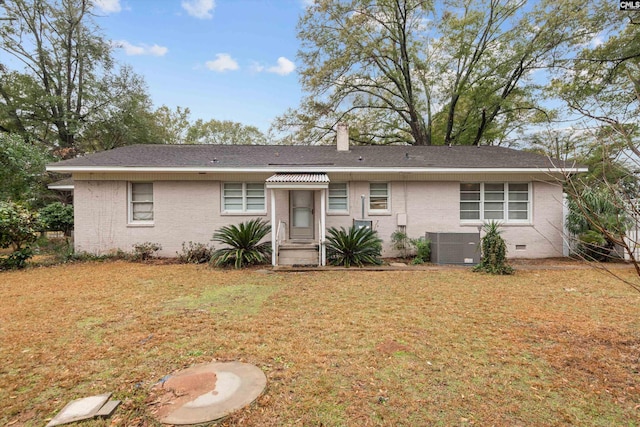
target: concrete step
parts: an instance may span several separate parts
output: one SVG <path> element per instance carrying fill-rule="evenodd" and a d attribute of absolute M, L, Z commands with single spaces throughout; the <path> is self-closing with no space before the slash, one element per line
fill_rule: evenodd
<path fill-rule="evenodd" d="M 280 245 L 278 255 L 278 264 L 291 266 L 296 265 L 318 265 L 319 253 L 318 244 L 293 244 L 290 243 L 286 244 Z"/>

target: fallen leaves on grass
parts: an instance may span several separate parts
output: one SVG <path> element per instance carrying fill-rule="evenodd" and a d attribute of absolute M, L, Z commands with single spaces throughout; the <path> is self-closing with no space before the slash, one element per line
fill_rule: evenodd
<path fill-rule="evenodd" d="M 40 426 L 74 398 L 111 391 L 124 402 L 110 421 L 88 421 L 87 426 L 124 425 L 159 426 L 148 406 L 152 386 L 169 373 L 210 360 L 239 360 L 257 365 L 268 375 L 267 391 L 251 406 L 228 417 L 221 426 L 344 425 L 632 425 L 639 417 L 638 381 L 640 341 L 640 296 L 613 279 L 589 269 L 519 271 L 514 277 L 496 277 L 473 274 L 467 269 L 377 272 L 347 271 L 266 274 L 255 271 L 222 271 L 194 265 L 153 265 L 118 262 L 82 264 L 0 273 L 0 424 Z M 620 274 L 634 274 L 621 268 Z"/>

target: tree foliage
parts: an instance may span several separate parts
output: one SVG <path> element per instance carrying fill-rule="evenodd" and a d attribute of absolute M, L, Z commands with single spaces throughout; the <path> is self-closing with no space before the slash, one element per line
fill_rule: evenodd
<path fill-rule="evenodd" d="M 43 228 L 48 231 L 62 231 L 65 236 L 70 236 L 74 225 L 74 212 L 73 205 L 60 203 L 61 202 L 54 202 L 40 209 L 39 214 Z"/>
<path fill-rule="evenodd" d="M 559 96 L 574 113 L 580 114 L 583 118 L 609 125 L 609 129 L 621 137 L 618 141 L 624 143 L 625 134 L 638 138 L 637 118 L 640 113 L 640 101 L 637 95 L 640 88 L 640 12 L 613 13 L 603 9 L 600 15 L 600 31 L 598 36 L 589 47 L 582 49 L 571 63 L 571 67 L 559 68 L 555 72 L 553 83 L 549 88 L 549 94 Z"/>
<path fill-rule="evenodd" d="M 24 268 L 28 259 L 32 257 L 33 253 L 31 246 L 38 238 L 38 231 L 40 228 L 40 222 L 37 214 L 23 206 L 14 202 L 6 202 L 0 201 L 0 248 L 7 248 L 11 247 L 12 252 L 7 258 L 0 258 L 0 269 Z"/>
<path fill-rule="evenodd" d="M 544 109 L 537 96 L 541 93 L 531 76 L 535 71 L 560 66 L 596 34 L 595 7 L 576 0 L 557 1 L 541 0 L 532 5 L 525 1 L 493 0 L 466 2 L 419 0 L 317 0 L 299 21 L 301 81 L 307 95 L 298 109 L 291 110 L 275 123 L 279 130 L 292 129 L 302 141 L 314 142 L 330 138 L 337 121 L 348 121 L 356 130 L 349 136 L 359 143 L 385 144 L 398 142 L 418 145 L 499 143 L 511 131 L 536 118 Z"/>
<path fill-rule="evenodd" d="M 226 120 L 222 121 L 213 119 L 208 121 L 198 119 L 188 127 L 188 129 L 185 142 L 191 144 L 209 144 L 232 145 L 259 145 L 266 144 L 267 140 L 265 136 L 257 127 Z"/>
<path fill-rule="evenodd" d="M 0 132 L 0 200 L 8 200 L 30 202 L 40 194 L 44 187 L 42 182 L 45 165 L 50 159 L 45 150 L 39 145 L 26 142 L 19 135 Z"/>
<path fill-rule="evenodd" d="M 98 139 L 96 133 L 98 129 L 102 129 L 100 136 L 108 135 L 111 129 L 105 124 L 111 122 L 131 105 L 119 105 L 119 103 L 131 104 L 130 97 L 145 96 L 144 88 L 140 83 L 141 79 L 128 69 L 117 67 L 111 55 L 112 47 L 102 36 L 91 15 L 92 3 L 88 0 L 5 0 L 0 5 L 4 17 L 0 24 L 0 51 L 12 59 L 0 65 L 0 131 L 21 133 L 35 140 L 48 143 L 59 157 L 67 158 L 92 147 Z M 82 141 L 86 133 L 89 141 Z"/>

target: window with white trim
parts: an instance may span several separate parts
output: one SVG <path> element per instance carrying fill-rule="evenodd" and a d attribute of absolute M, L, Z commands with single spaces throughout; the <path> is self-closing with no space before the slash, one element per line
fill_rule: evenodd
<path fill-rule="evenodd" d="M 510 223 L 527 223 L 530 219 L 530 183 L 460 183 L 460 220 L 474 222 L 488 220 L 495 220 Z"/>
<path fill-rule="evenodd" d="M 265 212 L 265 188 L 264 183 L 223 183 L 222 204 L 224 212 L 236 212 L 240 213 L 255 212 Z"/>
<path fill-rule="evenodd" d="M 153 194 L 153 183 L 149 183 L 131 182 L 129 188 L 129 223 L 152 223 L 154 219 Z"/>
<path fill-rule="evenodd" d="M 378 212 L 388 212 L 390 208 L 389 197 L 389 183 L 370 183 L 369 198 L 369 212 L 375 213 Z"/>
<path fill-rule="evenodd" d="M 328 189 L 328 212 L 335 213 L 339 212 L 342 213 L 349 213 L 348 190 L 347 183 L 330 183 Z"/>

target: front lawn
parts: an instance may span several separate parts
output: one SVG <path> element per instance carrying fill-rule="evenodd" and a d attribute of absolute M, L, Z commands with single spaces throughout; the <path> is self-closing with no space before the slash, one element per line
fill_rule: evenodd
<path fill-rule="evenodd" d="M 227 418 L 222 426 L 416 426 L 439 425 L 553 426 L 560 425 L 601 426 L 638 425 L 640 405 L 640 295 L 616 280 L 590 269 L 517 271 L 515 276 L 495 277 L 473 273 L 466 269 L 372 272 L 353 270 L 297 273 L 214 270 L 205 266 L 136 264 L 124 262 L 78 264 L 0 273 L 0 425 L 42 426 L 70 400 L 111 391 L 124 402 L 110 420 L 84 422 L 82 426 L 158 425 L 149 414 L 148 399 L 151 386 L 166 374 L 193 364 L 213 361 L 240 360 L 258 365 L 268 377 L 267 389 L 254 405 Z M 617 269 L 618 273 L 632 277 L 632 269 Z"/>

